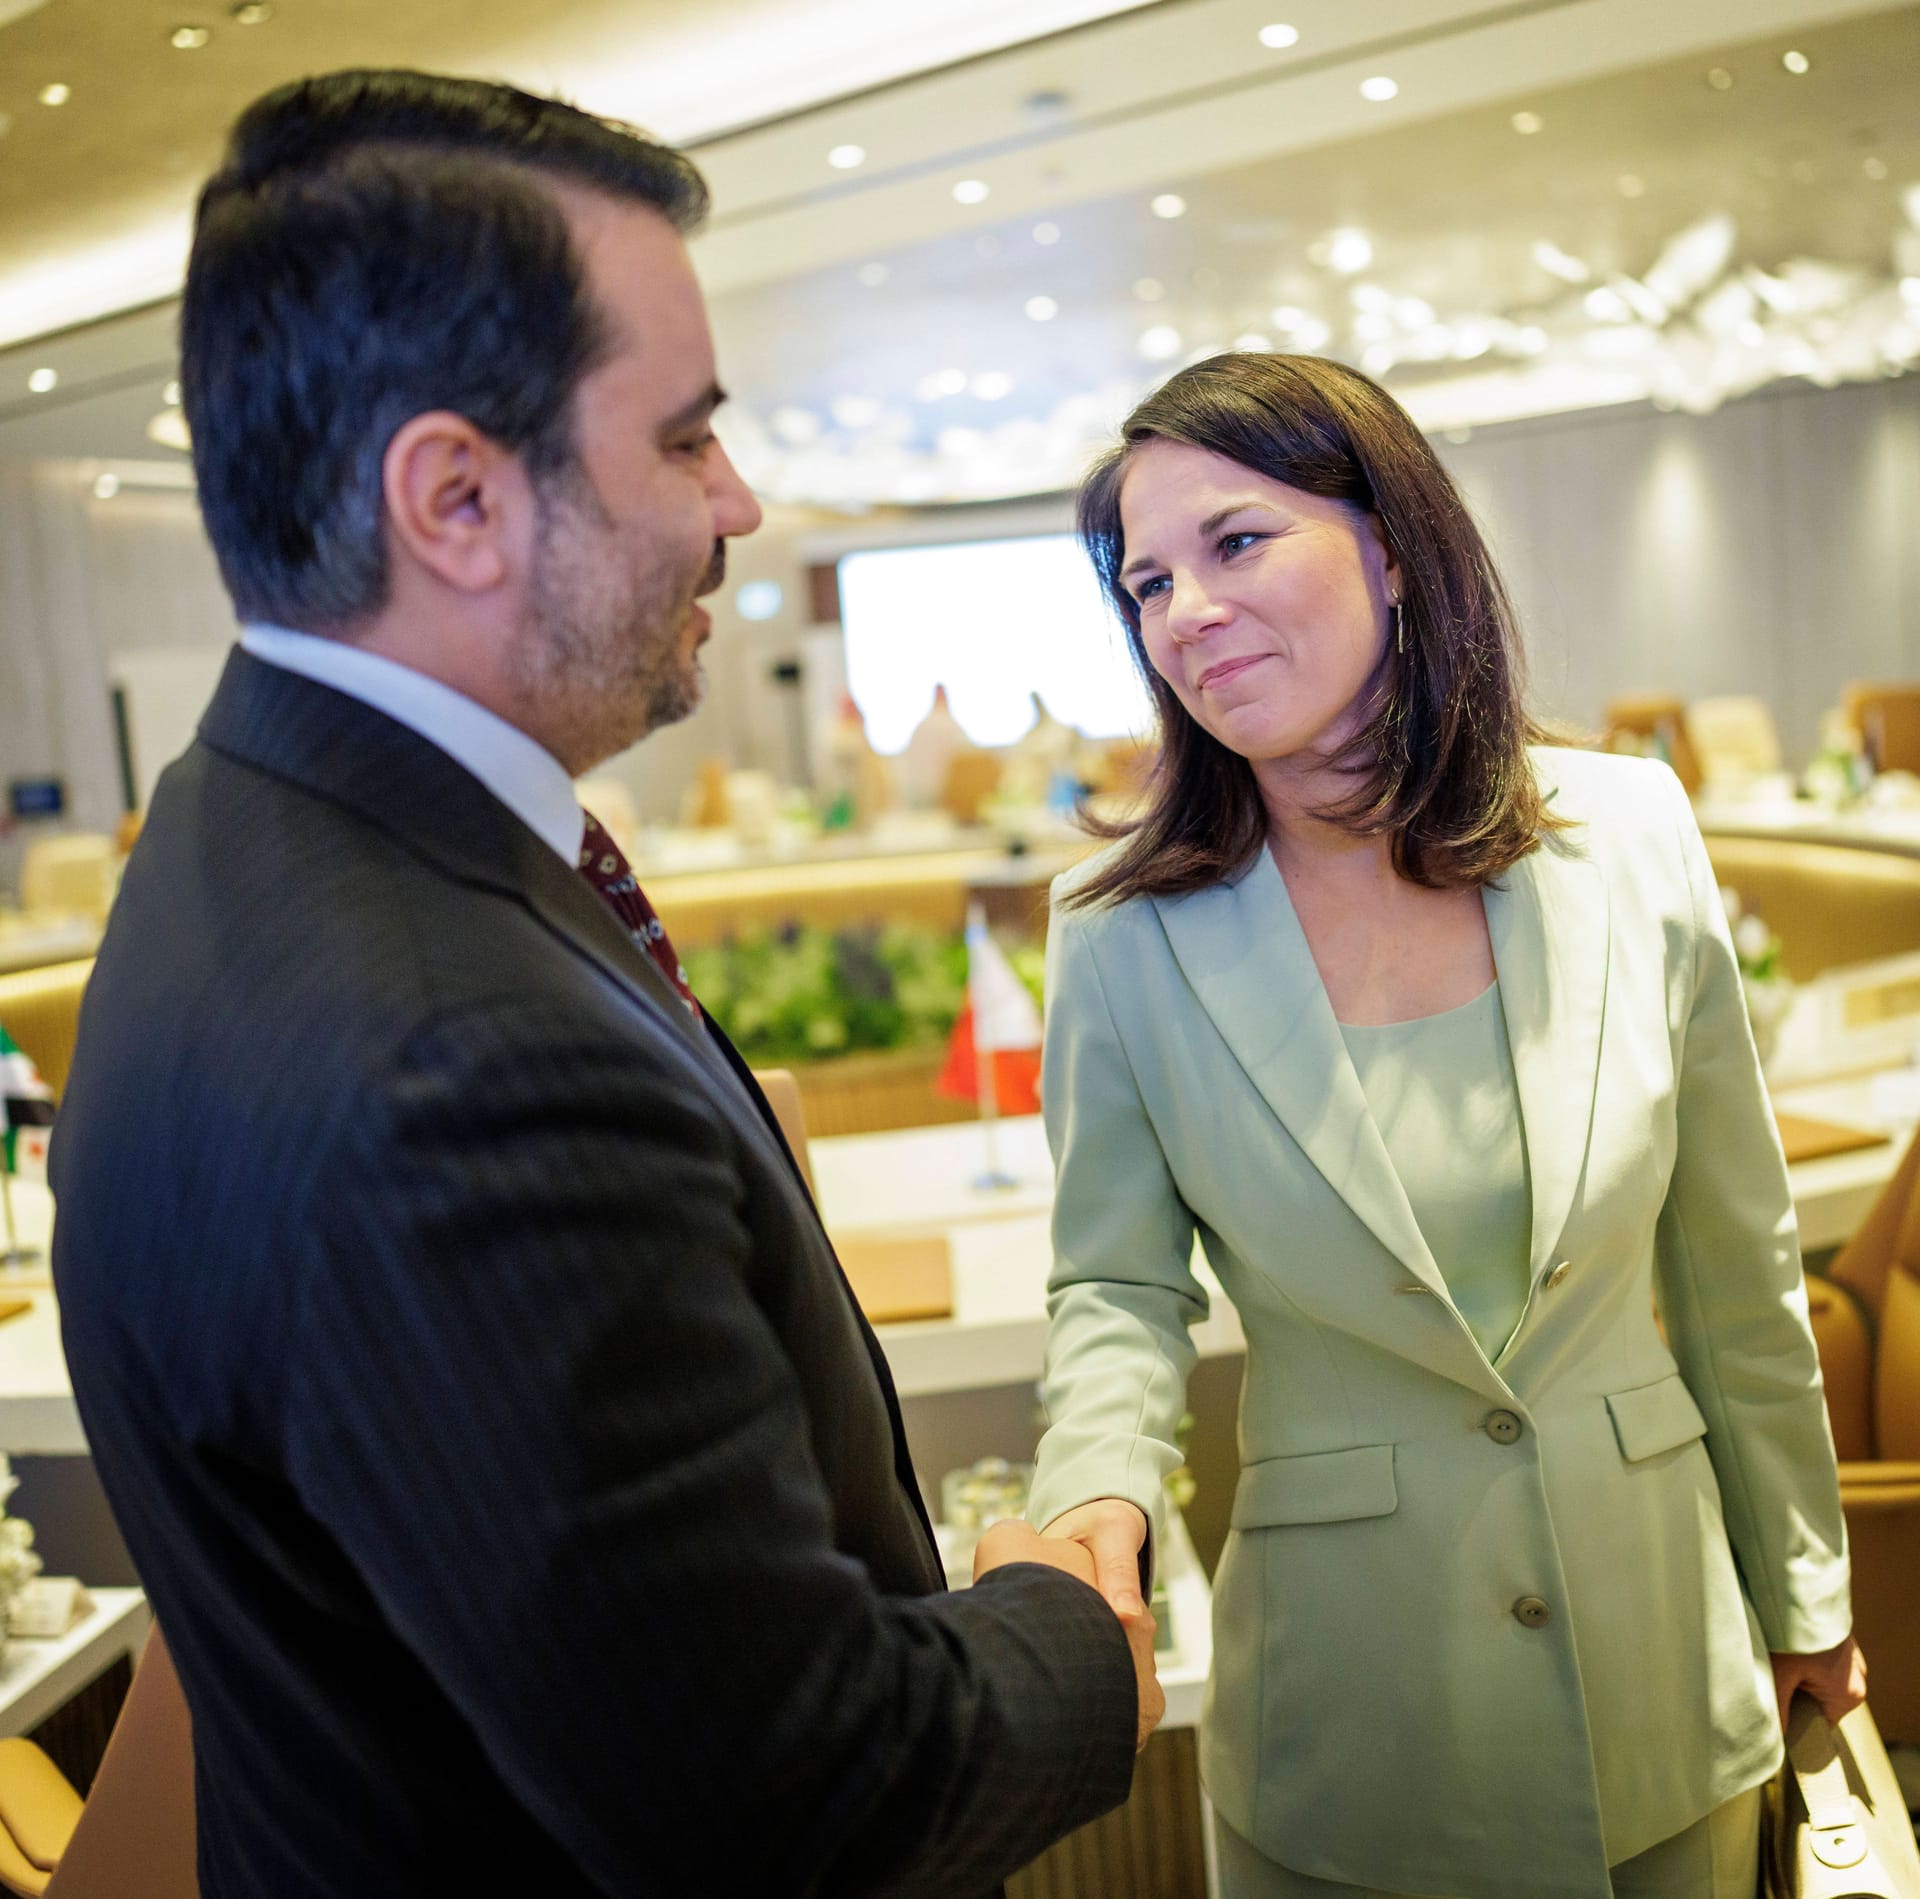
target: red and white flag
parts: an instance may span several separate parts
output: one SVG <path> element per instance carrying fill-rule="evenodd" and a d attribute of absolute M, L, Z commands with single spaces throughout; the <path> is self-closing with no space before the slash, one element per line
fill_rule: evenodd
<path fill-rule="evenodd" d="M 1002 1113 L 1028 1114 L 1040 1111 L 1038 1088 L 1042 1031 L 1041 1014 L 1027 988 L 988 931 L 982 906 L 976 901 L 969 905 L 966 932 L 968 956 L 968 1001 L 953 1029 L 946 1063 L 938 1082 L 940 1092 L 962 1099 L 980 1100 L 982 1066 L 991 1067 L 996 1108 Z"/>

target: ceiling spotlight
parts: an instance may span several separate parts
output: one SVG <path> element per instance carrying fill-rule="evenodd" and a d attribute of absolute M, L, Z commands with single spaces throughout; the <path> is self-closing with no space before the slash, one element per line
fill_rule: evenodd
<path fill-rule="evenodd" d="M 1330 267 L 1341 274 L 1350 275 L 1366 268 L 1373 260 L 1372 242 L 1364 232 L 1353 228 L 1344 228 L 1331 233 L 1327 246 L 1327 260 Z"/>
<path fill-rule="evenodd" d="M 1644 195 L 1646 187 L 1643 179 L 1634 174 L 1621 174 L 1617 180 L 1617 189 L 1621 197 L 1628 199 L 1638 199 Z"/>
<path fill-rule="evenodd" d="M 180 383 L 177 379 L 168 381 L 163 387 L 162 396 L 163 403 L 170 407 L 179 406 L 182 396 Z"/>
<path fill-rule="evenodd" d="M 273 16 L 273 8 L 268 0 L 240 0 L 239 4 L 232 6 L 230 16 L 235 24 L 245 27 L 257 26 L 268 22 Z"/>
<path fill-rule="evenodd" d="M 1182 347 L 1181 334 L 1170 325 L 1154 325 L 1143 332 L 1138 339 L 1138 349 L 1141 356 L 1150 361 L 1166 361 L 1177 355 Z"/>
<path fill-rule="evenodd" d="M 1808 57 L 1800 50 L 1790 50 L 1782 55 L 1782 65 L 1789 74 L 1804 75 L 1810 70 L 1811 63 Z"/>
<path fill-rule="evenodd" d="M 1906 276 L 1899 281 L 1899 290 L 1903 299 L 1911 304 L 1920 305 L 1920 276 Z"/>
<path fill-rule="evenodd" d="M 1152 198 L 1149 207 L 1153 215 L 1164 220 L 1174 220 L 1184 215 L 1187 209 L 1185 198 L 1173 193 L 1164 193 Z"/>
<path fill-rule="evenodd" d="M 964 179 L 952 186 L 952 198 L 961 205 L 973 205 L 983 202 L 990 194 L 990 188 L 986 182 L 978 179 Z"/>
<path fill-rule="evenodd" d="M 1059 312 L 1059 306 L 1056 300 L 1049 296 L 1037 295 L 1027 300 L 1024 307 L 1027 317 L 1036 322 L 1045 322 L 1053 320 Z"/>
<path fill-rule="evenodd" d="M 55 82 L 42 87 L 38 95 L 40 103 L 49 107 L 61 107 L 71 99 L 71 87 L 62 82 Z"/>
<path fill-rule="evenodd" d="M 1538 113 L 1528 110 L 1514 112 L 1510 122 L 1513 130 L 1520 135 L 1533 135 L 1543 131 L 1545 121 Z"/>
<path fill-rule="evenodd" d="M 777 617 L 784 602 L 784 593 L 779 581 L 762 578 L 743 582 L 735 592 L 735 607 L 741 618 L 753 622 L 765 622 Z"/>
<path fill-rule="evenodd" d="M 1706 82 L 1710 89 L 1721 92 L 1731 91 L 1735 83 L 1734 75 L 1728 68 L 1716 66 L 1706 73 Z"/>
<path fill-rule="evenodd" d="M 159 445 L 185 453 L 190 452 L 191 442 L 189 431 L 182 411 L 177 408 L 168 408 L 151 418 L 146 426 L 145 433 L 149 439 Z"/>
<path fill-rule="evenodd" d="M 1289 24 L 1273 23 L 1260 28 L 1257 36 L 1260 44 L 1271 50 L 1284 50 L 1298 43 L 1300 36 L 1298 29 Z"/>
<path fill-rule="evenodd" d="M 1399 89 L 1397 82 L 1384 75 L 1370 77 L 1362 81 L 1359 89 L 1362 97 L 1370 102 L 1383 103 L 1390 101 L 1398 95 Z"/>
<path fill-rule="evenodd" d="M 175 27 L 169 34 L 169 43 L 176 50 L 200 50 L 208 44 L 211 38 L 211 31 L 203 25 L 184 24 Z"/>
<path fill-rule="evenodd" d="M 1584 302 L 1585 311 L 1590 318 L 1599 322 L 1622 322 L 1630 320 L 1632 313 L 1624 298 L 1616 290 L 1606 286 L 1598 286 L 1587 293 Z"/>
<path fill-rule="evenodd" d="M 1059 243 L 1062 231 L 1056 222 L 1044 221 L 1034 226 L 1031 235 L 1035 243 L 1044 246 L 1049 246 Z"/>
<path fill-rule="evenodd" d="M 120 491 L 121 483 L 119 476 L 109 471 L 99 474 L 92 485 L 92 492 L 97 499 L 104 501 L 113 499 Z"/>
<path fill-rule="evenodd" d="M 1137 300 L 1144 302 L 1157 302 L 1165 296 L 1165 286 L 1161 281 L 1150 276 L 1144 276 L 1133 281 L 1132 293 Z"/>
<path fill-rule="evenodd" d="M 1591 278 L 1591 270 L 1584 261 L 1566 252 L 1549 240 L 1541 239 L 1534 242 L 1531 248 L 1531 257 L 1543 270 L 1565 282 L 1573 284 L 1584 283 Z"/>
<path fill-rule="evenodd" d="M 32 393 L 43 394 L 52 391 L 58 384 L 58 373 L 53 367 L 43 366 L 33 370 L 27 380 L 27 386 Z"/>
<path fill-rule="evenodd" d="M 1012 377 L 1008 373 L 997 371 L 987 371 L 974 375 L 969 386 L 971 394 L 978 400 L 992 402 L 1003 400 L 1011 391 L 1014 385 Z"/>
<path fill-rule="evenodd" d="M 886 283 L 890 275 L 889 267 L 885 263 L 874 261 L 861 266 L 857 274 L 858 281 L 863 287 L 876 288 Z"/>
<path fill-rule="evenodd" d="M 827 155 L 827 162 L 831 168 L 843 170 L 855 169 L 865 162 L 867 155 L 865 148 L 855 143 L 844 143 L 831 148 Z"/>

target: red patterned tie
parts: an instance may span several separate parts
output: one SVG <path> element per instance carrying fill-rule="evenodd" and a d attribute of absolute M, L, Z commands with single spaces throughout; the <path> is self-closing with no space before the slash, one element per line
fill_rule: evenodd
<path fill-rule="evenodd" d="M 578 864 L 582 875 L 609 905 L 642 951 L 651 957 L 698 1021 L 702 1012 L 662 922 L 640 888 L 622 851 L 592 813 L 584 812 L 585 825 Z"/>

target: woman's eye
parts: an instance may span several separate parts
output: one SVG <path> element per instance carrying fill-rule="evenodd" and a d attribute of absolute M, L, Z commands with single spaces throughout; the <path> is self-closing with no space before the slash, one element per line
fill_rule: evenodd
<path fill-rule="evenodd" d="M 1139 604 L 1144 604 L 1150 599 L 1157 596 L 1169 583 L 1164 575 L 1143 581 L 1137 589 L 1136 598 Z"/>
<path fill-rule="evenodd" d="M 1219 544 L 1220 552 L 1229 556 L 1239 553 L 1255 543 L 1259 537 L 1251 532 L 1241 531 L 1224 535 Z"/>

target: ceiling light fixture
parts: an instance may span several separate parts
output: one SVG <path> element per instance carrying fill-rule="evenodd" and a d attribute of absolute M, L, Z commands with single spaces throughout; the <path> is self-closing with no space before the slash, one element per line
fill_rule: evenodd
<path fill-rule="evenodd" d="M 1165 220 L 1174 220 L 1184 215 L 1187 209 L 1185 198 L 1173 193 L 1164 193 L 1152 198 L 1149 208 L 1155 217 Z"/>
<path fill-rule="evenodd" d="M 1510 122 L 1513 130 L 1520 135 L 1533 135 L 1543 131 L 1545 122 L 1541 115 L 1528 109 L 1513 113 Z"/>
<path fill-rule="evenodd" d="M 230 10 L 230 17 L 238 26 L 249 27 L 265 24 L 273 18 L 273 8 L 268 0 L 240 0 L 240 4 L 234 5 Z"/>
<path fill-rule="evenodd" d="M 1735 83 L 1734 75 L 1729 69 L 1717 66 L 1709 70 L 1705 76 L 1708 87 L 1713 90 L 1723 92 L 1731 90 Z"/>
<path fill-rule="evenodd" d="M 28 377 L 27 382 L 28 389 L 35 394 L 44 394 L 53 390 L 58 384 L 58 372 L 50 366 L 43 366 L 33 370 Z"/>
<path fill-rule="evenodd" d="M 120 492 L 121 484 L 120 477 L 109 470 L 98 475 L 92 485 L 92 492 L 97 499 L 104 501 L 111 500 Z"/>
<path fill-rule="evenodd" d="M 1032 240 L 1038 245 L 1049 246 L 1059 243 L 1062 231 L 1056 222 L 1044 221 L 1032 227 Z"/>
<path fill-rule="evenodd" d="M 186 453 L 191 451 L 191 437 L 183 414 L 177 407 L 163 410 L 148 422 L 145 432 L 148 438 L 158 445 Z"/>
<path fill-rule="evenodd" d="M 168 381 L 163 388 L 162 395 L 163 403 L 170 407 L 177 406 L 181 403 L 182 395 L 180 382 L 176 379 Z"/>
<path fill-rule="evenodd" d="M 204 26 L 195 24 L 182 24 L 172 29 L 169 35 L 169 43 L 176 50 L 187 51 L 203 49 L 211 40 L 211 31 Z"/>
<path fill-rule="evenodd" d="M 1260 28 L 1257 36 L 1260 44 L 1271 50 L 1284 50 L 1298 43 L 1300 36 L 1298 29 L 1289 24 L 1281 23 L 1271 23 Z"/>
<path fill-rule="evenodd" d="M 1167 361 L 1177 355 L 1182 347 L 1182 338 L 1179 332 L 1170 325 L 1155 325 L 1143 332 L 1138 339 L 1138 349 L 1141 356 L 1150 361 Z"/>
<path fill-rule="evenodd" d="M 1024 307 L 1026 316 L 1034 322 L 1045 322 L 1053 320 L 1059 312 L 1059 305 L 1054 298 L 1044 295 L 1037 295 L 1027 300 Z"/>
<path fill-rule="evenodd" d="M 1377 74 L 1362 81 L 1359 90 L 1363 98 L 1372 103 L 1385 103 L 1397 97 L 1400 87 L 1392 78 Z"/>
<path fill-rule="evenodd" d="M 48 107 L 62 107 L 71 99 L 71 88 L 63 82 L 55 82 L 42 87 L 38 95 L 39 102 Z"/>
<path fill-rule="evenodd" d="M 952 197 L 958 203 L 971 206 L 982 202 L 990 195 L 990 188 L 985 181 L 977 179 L 963 179 L 952 187 Z"/>
<path fill-rule="evenodd" d="M 1562 281 L 1573 284 L 1587 283 L 1592 274 L 1588 264 L 1566 252 L 1549 240 L 1541 239 L 1534 242 L 1531 248 L 1531 257 L 1541 268 Z"/>
<path fill-rule="evenodd" d="M 1366 268 L 1372 261 L 1374 253 L 1370 238 L 1362 231 L 1355 228 L 1344 228 L 1331 233 L 1327 246 L 1327 261 L 1331 268 L 1344 275 L 1351 275 Z"/>
<path fill-rule="evenodd" d="M 1782 65 L 1788 73 L 1797 76 L 1806 74 L 1810 69 L 1811 63 L 1807 55 L 1798 50 L 1790 50 L 1782 55 Z"/>
<path fill-rule="evenodd" d="M 830 167 L 841 170 L 855 169 L 865 162 L 867 155 L 865 148 L 855 143 L 844 143 L 831 148 L 827 154 L 827 162 Z"/>

